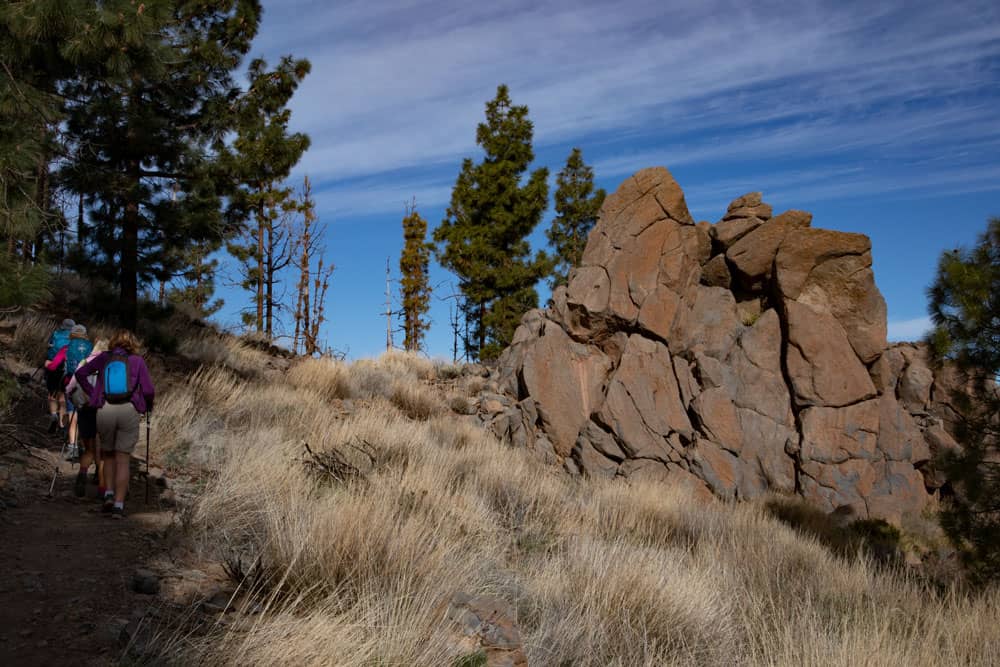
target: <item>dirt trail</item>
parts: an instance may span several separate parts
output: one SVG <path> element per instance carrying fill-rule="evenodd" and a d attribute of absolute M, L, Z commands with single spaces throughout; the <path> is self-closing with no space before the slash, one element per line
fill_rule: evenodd
<path fill-rule="evenodd" d="M 53 498 L 46 498 L 55 462 L 59 457 L 62 436 L 46 434 L 47 417 L 43 413 L 43 394 L 33 385 L 14 409 L 15 434 L 21 445 L 0 437 L 0 567 L 0 665 L 107 665 L 116 663 L 122 654 L 126 626 L 131 620 L 132 626 L 156 603 L 155 597 L 131 591 L 134 572 L 164 552 L 174 513 L 160 507 L 156 484 L 151 489 L 149 506 L 144 503 L 145 481 L 134 468 L 126 520 L 116 521 L 100 513 L 94 484 L 88 484 L 86 499 L 75 498 L 72 487 L 77 466 L 61 461 Z"/>

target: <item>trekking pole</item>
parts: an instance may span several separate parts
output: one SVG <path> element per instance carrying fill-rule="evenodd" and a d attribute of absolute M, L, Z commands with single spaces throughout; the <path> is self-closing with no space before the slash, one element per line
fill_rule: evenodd
<path fill-rule="evenodd" d="M 149 457 L 151 410 L 147 410 L 146 417 L 146 470 L 145 493 L 145 504 L 149 505 Z"/>
<path fill-rule="evenodd" d="M 62 459 L 65 452 L 67 442 L 64 442 L 61 449 L 59 456 L 55 464 L 54 471 L 48 494 L 48 498 L 53 496 L 54 487 L 58 474 L 60 463 Z"/>

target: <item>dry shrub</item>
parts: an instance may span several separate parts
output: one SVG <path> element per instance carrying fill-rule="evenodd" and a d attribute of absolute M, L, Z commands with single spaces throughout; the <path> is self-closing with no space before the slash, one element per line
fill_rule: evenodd
<path fill-rule="evenodd" d="M 300 360 L 293 365 L 286 375 L 286 379 L 293 387 L 313 391 L 327 399 L 344 399 L 352 397 L 351 375 L 344 363 L 324 357 L 319 359 L 313 358 L 308 358 Z"/>
<path fill-rule="evenodd" d="M 448 398 L 447 403 L 449 409 L 453 412 L 462 415 L 469 414 L 472 407 L 472 405 L 468 398 L 463 396 L 453 395 Z"/>
<path fill-rule="evenodd" d="M 361 360 L 351 364 L 349 376 L 352 395 L 359 398 L 388 397 L 395 378 L 389 370 L 369 360 Z"/>
<path fill-rule="evenodd" d="M 442 405 L 433 390 L 418 382 L 410 380 L 395 380 L 391 386 L 389 399 L 408 417 L 415 420 L 426 420 L 441 411 Z"/>
<path fill-rule="evenodd" d="M 435 364 L 435 376 L 441 380 L 452 380 L 461 377 L 463 373 L 461 366 L 453 363 L 442 361 L 437 361 Z"/>
<path fill-rule="evenodd" d="M 387 370 L 395 377 L 412 376 L 422 380 L 430 380 L 436 378 L 436 366 L 433 361 L 417 353 L 398 350 L 390 350 L 378 357 L 376 363 Z"/>
<path fill-rule="evenodd" d="M 21 317 L 16 326 L 11 344 L 12 349 L 20 358 L 24 362 L 31 365 L 44 363 L 48 346 L 48 340 L 58 323 L 52 319 L 29 312 Z"/>
<path fill-rule="evenodd" d="M 470 397 L 477 397 L 486 387 L 487 382 L 484 378 L 477 376 L 467 376 L 460 384 L 464 389 L 465 394 Z"/>
<path fill-rule="evenodd" d="M 228 349 L 224 342 L 216 335 L 202 333 L 196 335 L 185 337 L 178 346 L 178 354 L 190 360 L 207 365 L 224 365 L 228 357 Z"/>
<path fill-rule="evenodd" d="M 178 346 L 178 354 L 188 359 L 202 364 L 226 367 L 247 378 L 259 376 L 267 364 L 269 359 L 267 355 L 246 342 L 233 336 L 219 333 L 213 330 L 209 330 L 190 335 L 183 335 Z"/>
<path fill-rule="evenodd" d="M 415 353 L 393 350 L 385 353 L 374 359 L 364 359 L 356 361 L 350 366 L 350 374 L 354 395 L 360 398 L 384 397 L 394 401 L 393 396 L 396 392 L 398 383 L 414 383 L 418 381 L 428 381 L 434 379 L 436 375 L 435 365 L 432 361 Z"/>

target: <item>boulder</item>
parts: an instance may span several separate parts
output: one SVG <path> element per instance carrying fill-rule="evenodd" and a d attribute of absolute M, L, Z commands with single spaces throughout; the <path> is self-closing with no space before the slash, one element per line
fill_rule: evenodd
<path fill-rule="evenodd" d="M 875 396 L 876 391 L 868 372 L 854 353 L 843 329 L 833 316 L 794 301 L 784 303 L 788 338 L 786 346 L 787 371 L 791 382 L 795 403 L 800 406 L 822 406 L 835 407 L 849 405 Z"/>
<path fill-rule="evenodd" d="M 475 664 L 490 667 L 527 667 L 528 663 L 523 647 L 513 607 L 503 599 L 486 596 L 473 596 L 463 593 L 456 593 L 445 603 L 441 605 L 436 613 L 449 637 L 450 649 L 455 656 L 451 664 Z M 470 662 L 470 656 L 483 656 L 483 661 Z"/>
<path fill-rule="evenodd" d="M 611 432 L 629 457 L 669 460 L 670 443 L 667 438 L 673 432 L 680 432 L 690 437 L 692 426 L 682 403 L 669 352 L 664 344 L 637 335 L 631 335 L 619 366 L 608 382 L 606 397 L 596 416 L 597 421 Z"/>
<path fill-rule="evenodd" d="M 766 220 L 770 218 L 772 214 L 772 207 L 762 201 L 762 193 L 758 192 L 753 192 L 744 195 L 732 201 L 729 205 L 726 213 L 723 218 L 723 222 L 733 219 L 747 218 L 756 217 L 762 220 Z"/>
<path fill-rule="evenodd" d="M 758 227 L 739 239 L 726 251 L 726 255 L 736 274 L 747 288 L 762 289 L 764 282 L 771 277 L 772 267 L 779 248 L 785 237 L 791 230 L 810 226 L 812 215 L 806 212 L 792 210 L 781 214 Z"/>
<path fill-rule="evenodd" d="M 782 297 L 787 300 L 794 300 L 831 315 L 841 324 L 854 350 L 863 363 L 873 362 L 886 347 L 886 308 L 884 300 L 875 285 L 871 267 L 870 240 L 864 235 L 805 227 L 790 230 L 782 242 L 775 259 L 775 279 Z"/>
<path fill-rule="evenodd" d="M 525 389 L 533 401 L 544 430 L 549 436 L 558 455 L 567 456 L 575 443 L 580 429 L 601 401 L 601 387 L 610 368 L 610 362 L 600 350 L 575 342 L 556 324 L 550 323 L 544 327 L 542 335 L 535 339 L 526 353 L 521 372 Z"/>
<path fill-rule="evenodd" d="M 748 218 L 740 218 L 725 220 L 717 224 L 714 228 L 713 238 L 715 247 L 718 252 L 724 253 L 734 244 L 749 233 L 753 231 L 764 223 L 761 219 L 754 217 Z"/>
<path fill-rule="evenodd" d="M 738 455 L 743 443 L 743 434 L 738 413 L 735 405 L 729 397 L 727 391 L 722 388 L 712 388 L 706 390 L 698 395 L 691 404 L 691 409 L 697 420 L 698 430 L 723 448 L 732 453 Z"/>
<path fill-rule="evenodd" d="M 729 291 L 732 280 L 730 272 L 724 256 L 720 254 L 712 258 L 709 262 L 704 265 L 701 275 L 701 282 L 707 286 L 724 288 Z"/>

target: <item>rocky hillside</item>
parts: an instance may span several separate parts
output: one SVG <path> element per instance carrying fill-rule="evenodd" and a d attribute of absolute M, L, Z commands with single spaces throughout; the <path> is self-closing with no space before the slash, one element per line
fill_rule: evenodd
<path fill-rule="evenodd" d="M 556 290 L 550 308 L 528 312 L 499 365 L 500 386 L 516 401 L 491 419 L 494 431 L 573 471 L 593 476 L 658 478 L 725 498 L 749 499 L 771 490 L 798 494 L 824 509 L 897 520 L 905 513 L 920 511 L 945 481 L 929 467 L 935 450 L 955 446 L 946 429 L 948 378 L 932 373 L 922 347 L 886 344 L 886 305 L 874 281 L 870 240 L 864 235 L 813 228 L 808 212 L 791 210 L 776 216 L 757 192 L 735 199 L 717 224 L 693 221 L 680 188 L 666 168 L 638 172 L 607 198 L 582 260 L 567 287 Z"/>

